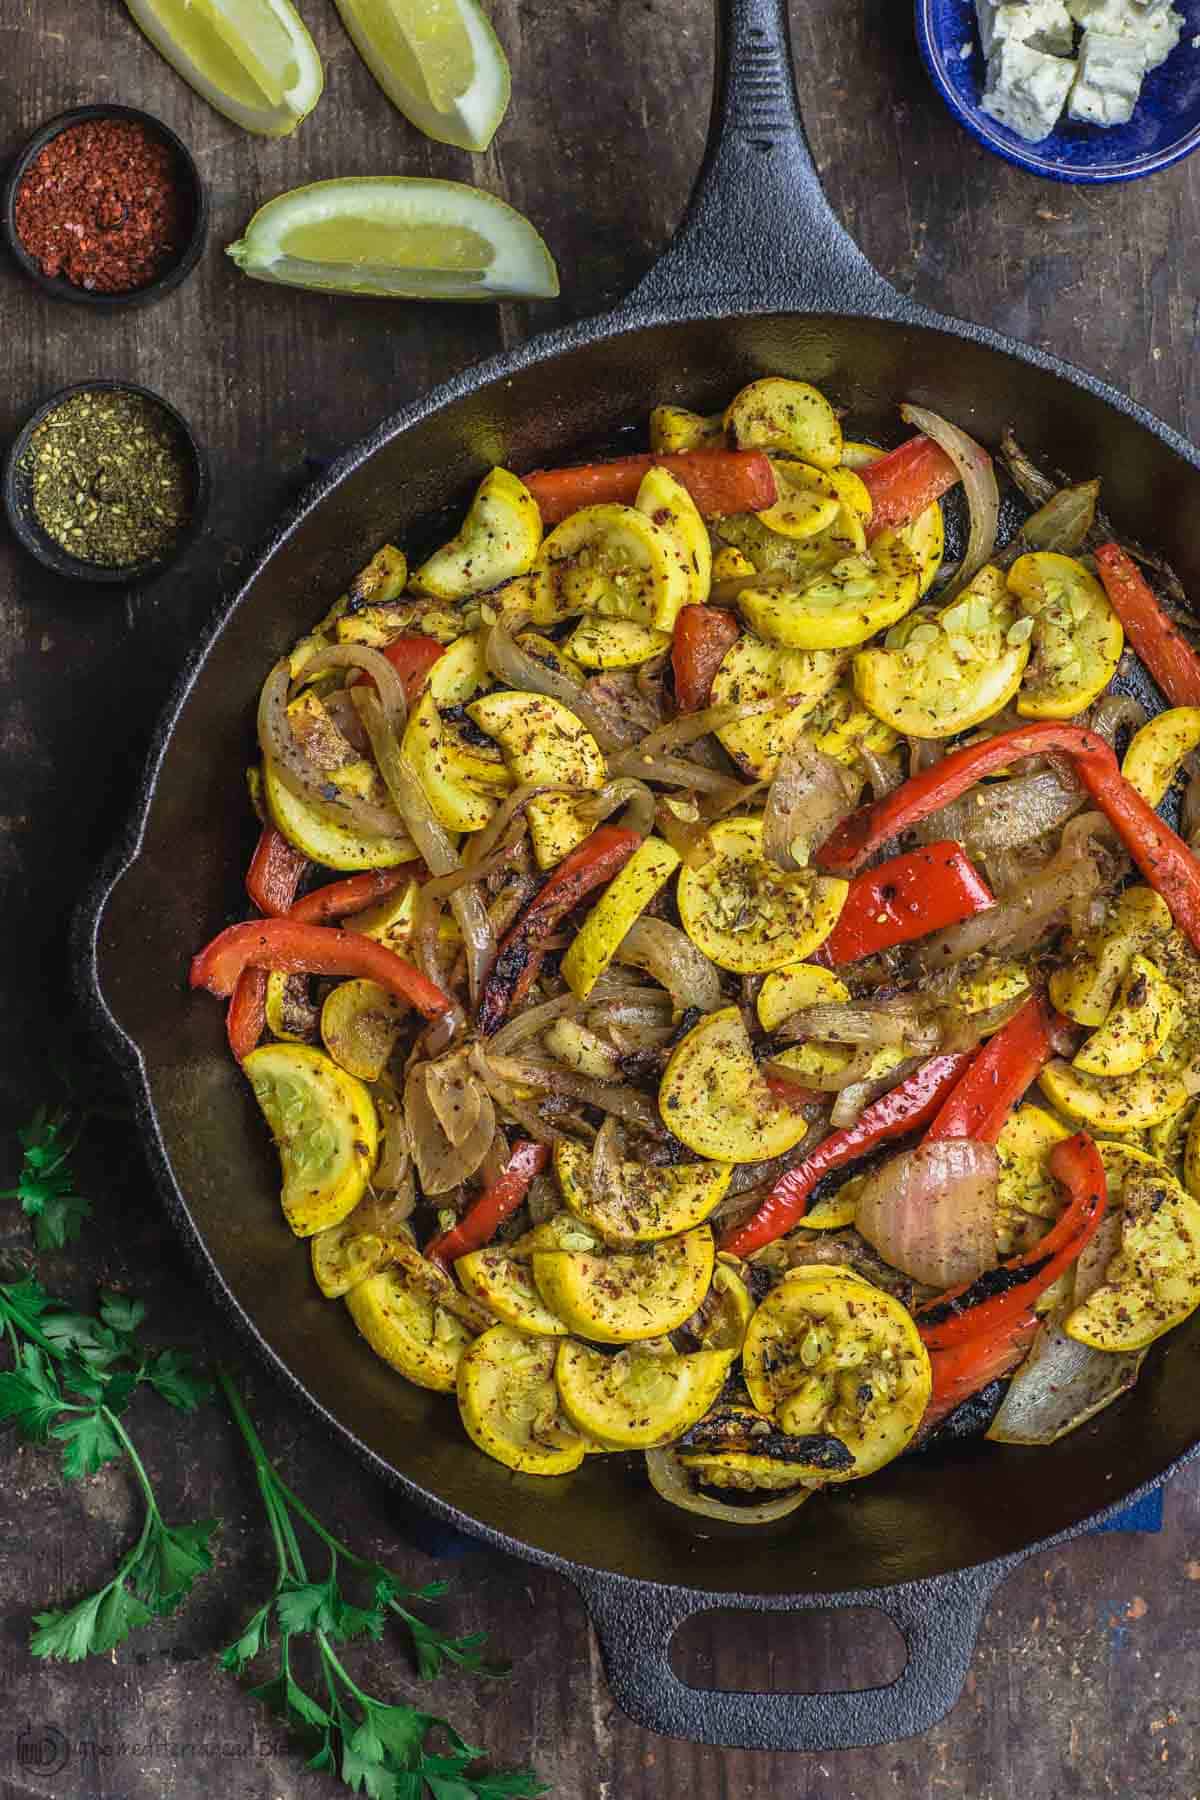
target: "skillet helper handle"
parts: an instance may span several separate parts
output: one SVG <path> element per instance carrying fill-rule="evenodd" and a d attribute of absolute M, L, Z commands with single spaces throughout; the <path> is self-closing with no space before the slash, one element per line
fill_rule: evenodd
<path fill-rule="evenodd" d="M 904 311 L 907 303 L 874 270 L 837 219 L 825 197 L 805 135 L 794 84 L 787 0 L 717 0 L 714 100 L 704 162 L 682 223 L 668 250 L 631 296 L 632 307 L 770 297 L 776 310 L 876 311 L 885 296 L 891 312 Z"/>
<path fill-rule="evenodd" d="M 992 1565 L 923 1583 L 867 1593 L 787 1598 L 700 1595 L 685 1589 L 655 1586 L 604 1575 L 575 1576 L 597 1633 L 608 1679 L 618 1703 L 637 1723 L 662 1734 L 717 1746 L 758 1750 L 821 1751 L 877 1745 L 920 1734 L 944 1717 L 959 1697 L 968 1672 L 979 1627 L 1003 1569 Z M 891 1685 L 846 1692 L 737 1692 L 696 1688 L 682 1681 L 670 1666 L 671 1638 L 688 1618 L 713 1608 L 815 1612 L 847 1606 L 879 1609 L 904 1637 L 908 1663 Z"/>

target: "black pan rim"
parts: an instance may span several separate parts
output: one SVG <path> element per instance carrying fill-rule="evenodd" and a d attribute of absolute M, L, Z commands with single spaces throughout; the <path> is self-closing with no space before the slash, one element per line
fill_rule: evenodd
<path fill-rule="evenodd" d="M 624 306 L 542 336 L 463 371 L 388 418 L 346 450 L 302 496 L 267 537 L 245 582 L 219 605 L 188 656 L 158 722 L 130 821 L 77 911 L 73 927 L 73 959 L 88 1014 L 112 1050 L 132 1090 L 139 1131 L 149 1153 L 154 1181 L 210 1292 L 276 1374 L 367 1467 L 446 1523 L 456 1525 L 492 1548 L 558 1571 L 583 1587 L 600 1578 L 631 1592 L 643 1586 L 713 1607 L 743 1605 L 784 1609 L 819 1592 L 811 1588 L 786 1594 L 746 1596 L 629 1576 L 529 1545 L 452 1506 L 388 1463 L 318 1401 L 261 1335 L 220 1272 L 176 1182 L 160 1135 L 141 1052 L 118 1024 L 105 1000 L 99 960 L 99 931 L 109 896 L 139 857 L 162 763 L 179 717 L 210 652 L 274 554 L 308 515 L 332 496 L 343 480 L 397 436 L 470 394 L 571 351 L 642 330 L 718 321 L 733 316 L 867 318 L 878 324 L 919 327 L 997 351 L 1087 391 L 1151 433 L 1190 466 L 1200 471 L 1200 453 L 1181 435 L 1113 386 L 1038 348 L 1014 342 L 987 327 L 938 315 L 900 297 L 890 319 L 866 310 L 788 309 L 766 296 L 706 299 L 675 305 L 645 305 L 636 296 Z M 1097 1526 L 1160 1485 L 1200 1453 L 1200 1439 L 1155 1475 L 1072 1525 L 1010 1553 L 920 1580 L 837 1592 L 831 1604 L 878 1605 L 884 1597 L 916 1592 L 936 1581 L 971 1572 L 998 1580 L 1030 1556 Z"/>

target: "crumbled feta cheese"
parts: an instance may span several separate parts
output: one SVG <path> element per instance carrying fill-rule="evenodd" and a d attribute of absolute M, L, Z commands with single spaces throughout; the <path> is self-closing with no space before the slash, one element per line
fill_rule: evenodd
<path fill-rule="evenodd" d="M 1145 69 L 1158 67 L 1177 45 L 1182 30 L 1183 18 L 1168 4 L 1161 3 L 1148 7 L 1135 0 L 1067 0 L 1068 9 L 1073 19 L 1086 29 L 1112 37 L 1124 37 L 1142 46 Z"/>
<path fill-rule="evenodd" d="M 1039 142 L 1052 132 L 1064 108 L 1076 71 L 1075 62 L 1044 54 L 1010 38 L 999 43 L 988 65 L 987 84 L 981 103 L 983 110 L 1029 142 Z"/>
<path fill-rule="evenodd" d="M 1070 97 L 1070 117 L 1104 126 L 1126 123 L 1131 119 L 1140 91 L 1145 65 L 1142 46 L 1129 36 L 1112 36 L 1090 28 L 1084 34 L 1080 50 L 1077 75 Z"/>
<path fill-rule="evenodd" d="M 1022 43 L 1049 54 L 1071 55 L 1074 47 L 1074 27 L 1065 0 L 1003 0 L 997 5 L 991 0 L 977 0 L 980 31 L 985 56 L 990 58 L 999 44 L 1008 41 Z"/>

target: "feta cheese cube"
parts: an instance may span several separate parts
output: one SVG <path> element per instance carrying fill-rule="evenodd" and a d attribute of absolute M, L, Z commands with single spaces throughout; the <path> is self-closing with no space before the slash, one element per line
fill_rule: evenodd
<path fill-rule="evenodd" d="M 1085 31 L 1080 50 L 1077 75 L 1070 96 L 1070 117 L 1104 126 L 1126 123 L 1130 120 L 1140 92 L 1145 63 L 1141 43 L 1128 36 L 1113 36 L 1090 28 Z"/>
<path fill-rule="evenodd" d="M 1049 54 L 1071 55 L 1074 47 L 1074 32 L 1072 19 L 1064 0 L 1003 0 L 997 5 L 991 0 L 977 0 L 980 34 L 985 56 L 990 59 L 999 43 L 1010 41 L 1028 44 L 1033 48 Z"/>
<path fill-rule="evenodd" d="M 1145 68 L 1154 68 L 1164 61 L 1178 43 L 1183 25 L 1182 16 L 1167 3 L 1142 4 L 1140 0 L 1066 0 L 1072 18 L 1086 29 L 1115 37 L 1125 37 L 1143 48 Z"/>
<path fill-rule="evenodd" d="M 1039 142 L 1052 132 L 1061 115 L 1076 73 L 1075 62 L 1042 53 L 1026 44 L 1008 39 L 1001 42 L 988 64 L 986 88 L 981 103 L 983 110 L 1029 142 Z"/>

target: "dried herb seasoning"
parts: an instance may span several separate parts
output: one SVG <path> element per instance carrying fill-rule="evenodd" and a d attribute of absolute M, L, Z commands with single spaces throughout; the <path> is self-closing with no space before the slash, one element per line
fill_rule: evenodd
<path fill-rule="evenodd" d="M 13 220 L 20 243 L 47 276 L 63 278 L 90 292 L 118 294 L 130 292 L 154 281 L 185 248 L 193 225 L 193 200 L 180 181 L 174 150 L 139 121 L 103 119 L 68 127 L 53 138 L 32 161 L 17 190 Z"/>
<path fill-rule="evenodd" d="M 30 479 L 33 513 L 50 538 L 74 558 L 118 569 L 159 561 L 169 550 L 190 516 L 193 499 L 189 457 L 177 426 L 163 409 L 143 395 L 125 390 L 93 389 L 68 396 L 34 431 L 22 464 Z"/>

